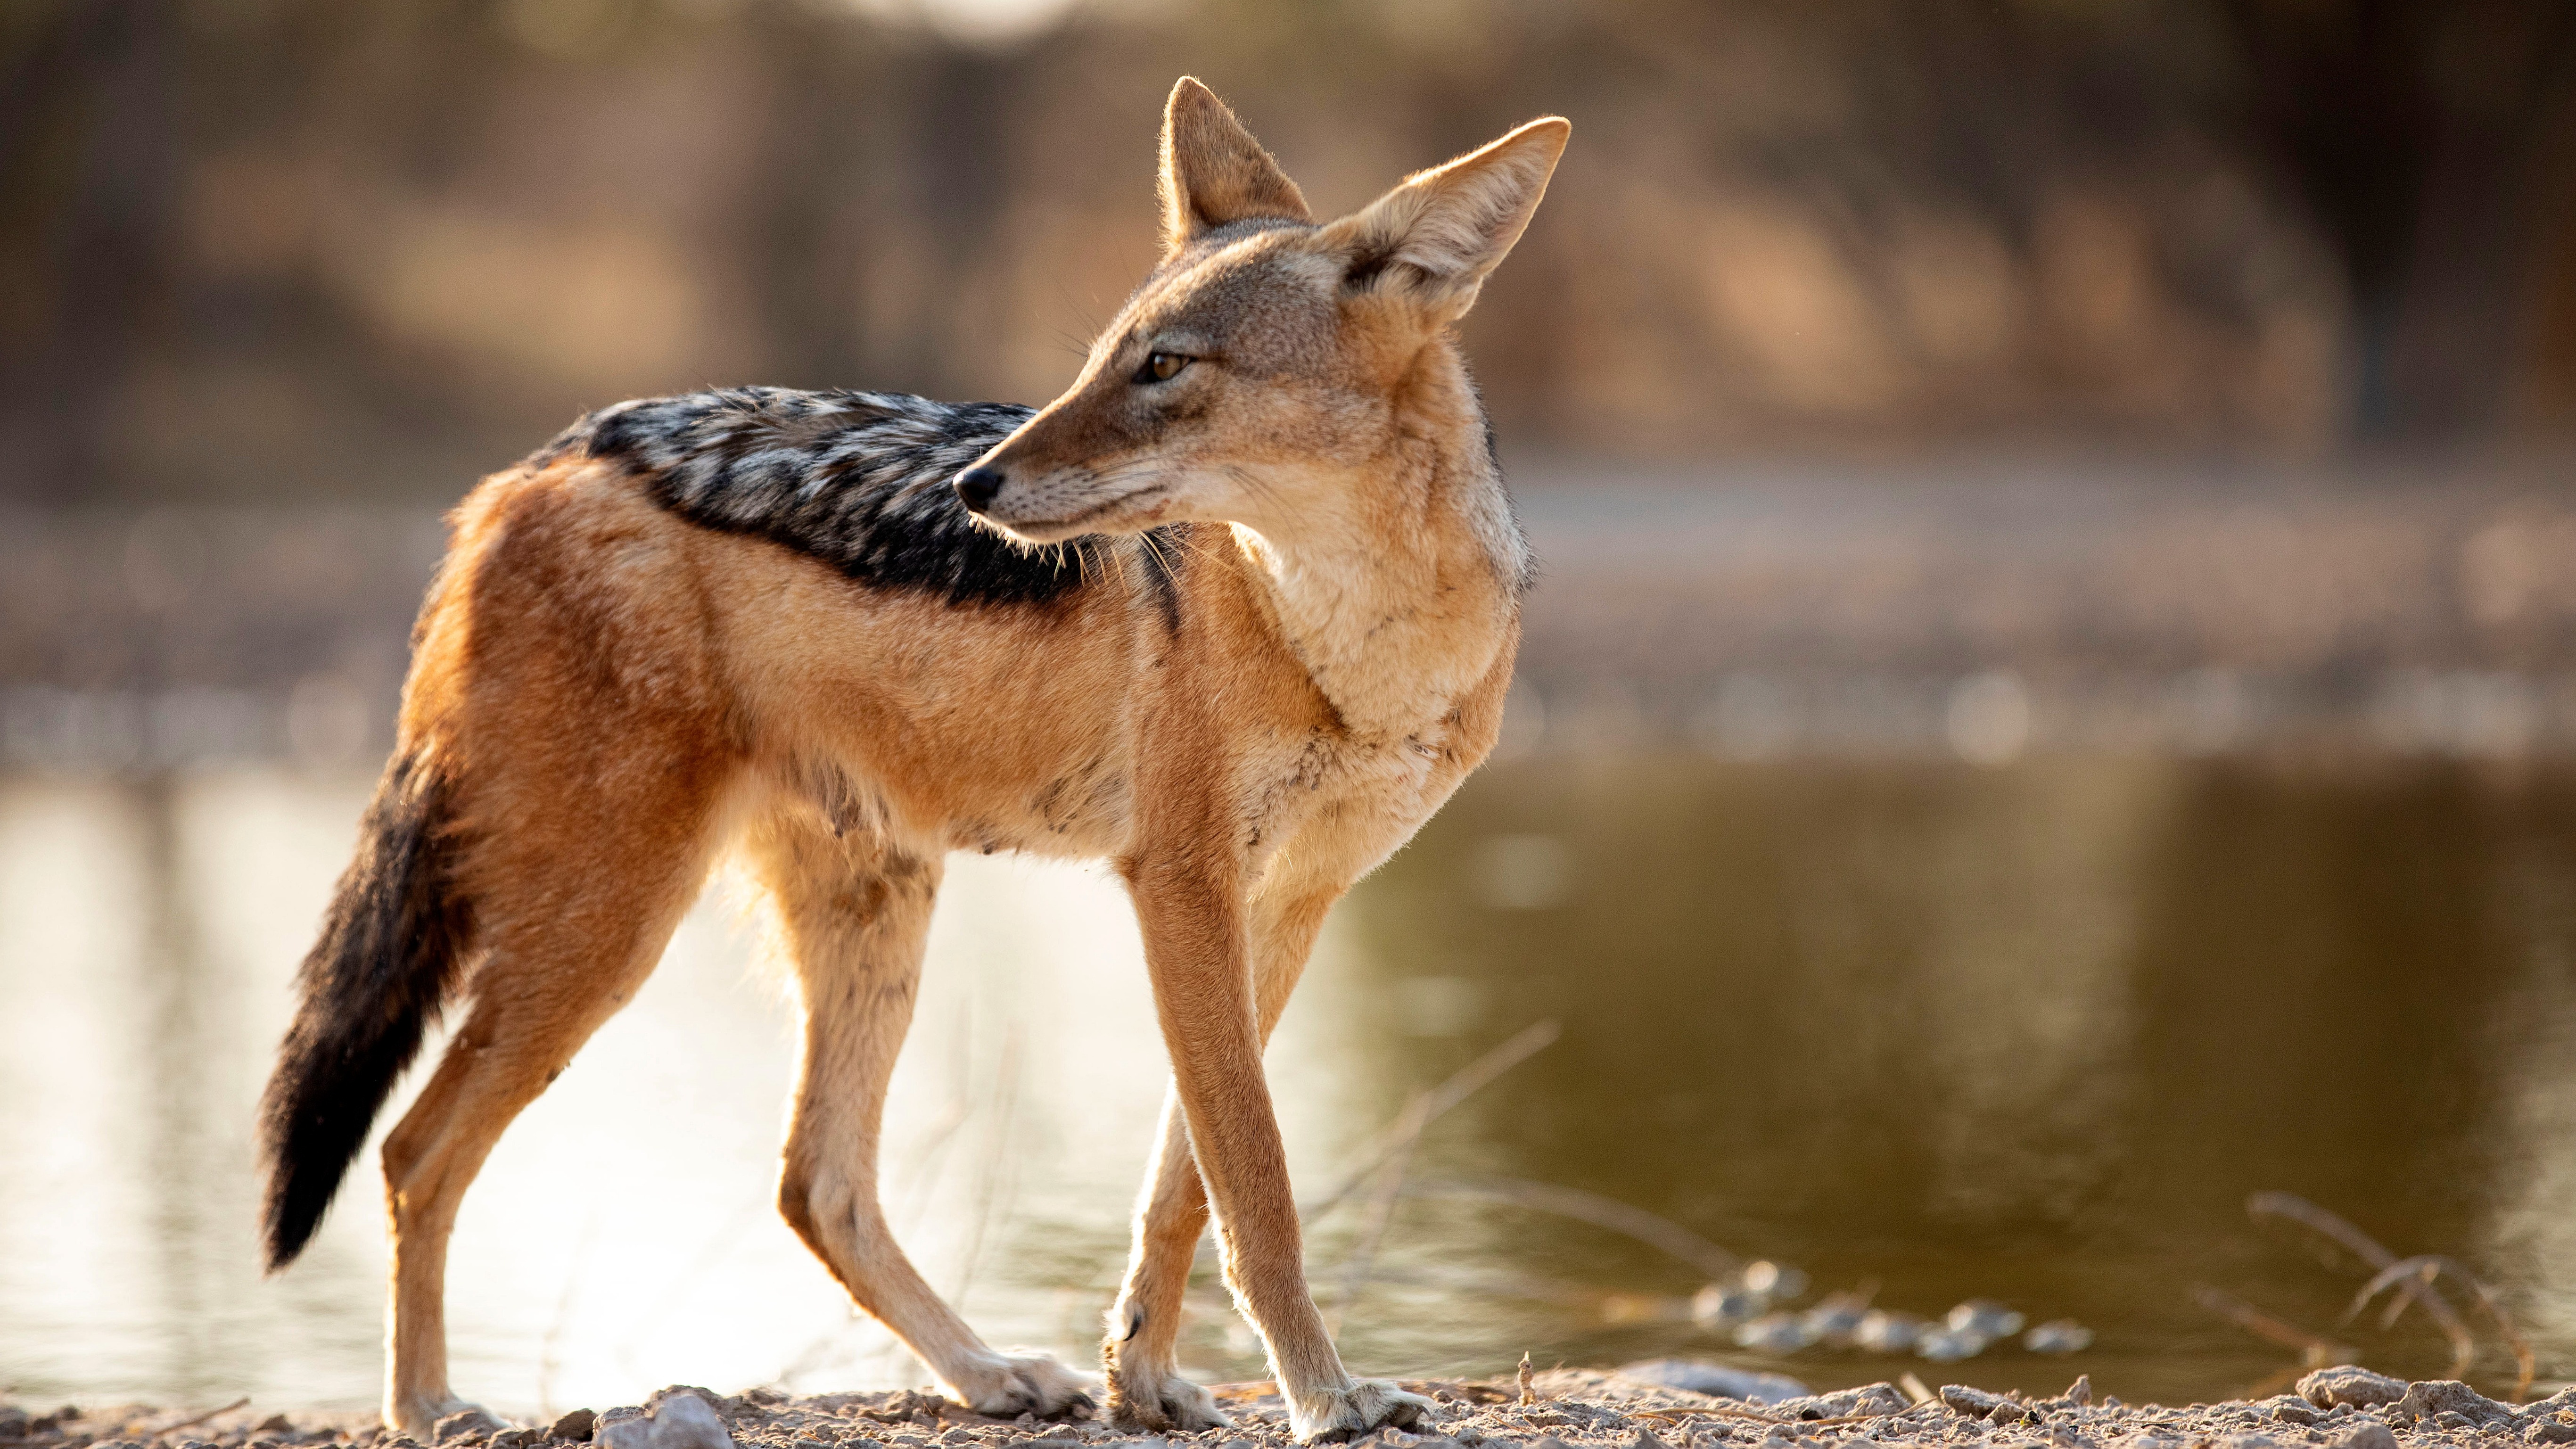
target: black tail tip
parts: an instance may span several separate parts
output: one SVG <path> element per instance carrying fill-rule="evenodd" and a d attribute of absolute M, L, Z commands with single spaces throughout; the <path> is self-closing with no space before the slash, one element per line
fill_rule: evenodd
<path fill-rule="evenodd" d="M 309 1173 L 298 1174 L 292 1166 L 273 1164 L 262 1216 L 262 1252 L 265 1275 L 275 1275 L 290 1266 L 305 1250 L 315 1234 L 338 1184 L 336 1173 L 328 1184 L 314 1184 Z"/>

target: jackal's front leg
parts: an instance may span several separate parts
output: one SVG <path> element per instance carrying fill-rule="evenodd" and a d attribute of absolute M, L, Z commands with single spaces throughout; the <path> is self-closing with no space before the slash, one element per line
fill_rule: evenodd
<path fill-rule="evenodd" d="M 1156 1152 L 1137 1203 L 1131 1259 L 1119 1298 L 1109 1315 L 1103 1350 L 1111 1420 L 1123 1427 L 1152 1431 L 1189 1430 L 1223 1426 L 1227 1420 L 1208 1393 L 1182 1376 L 1177 1364 L 1177 1340 L 1187 1282 L 1209 1215 L 1205 1191 L 1192 1155 L 1183 1106 L 1175 1089 L 1166 1094 Z M 1303 879 L 1280 879 L 1250 906 L 1252 966 L 1259 1010 L 1261 1041 L 1266 1045 L 1299 981 L 1325 917 L 1348 883 L 1328 872 L 1313 872 Z"/>
<path fill-rule="evenodd" d="M 1129 869 L 1162 1031 L 1197 1173 L 1217 1220 L 1227 1283 L 1239 1307 L 1261 1333 L 1299 1440 L 1338 1439 L 1383 1425 L 1415 1423 L 1430 1405 L 1384 1381 L 1353 1380 L 1339 1359 L 1305 1282 L 1299 1226 L 1284 1153 L 1261 1063 L 1261 1045 L 1277 1008 L 1265 1012 L 1256 987 L 1242 905 L 1231 880 L 1194 859 L 1137 861 Z M 1121 1308 L 1179 1295 L 1171 1274 L 1179 1232 L 1190 1216 L 1185 1191 L 1163 1206 L 1171 1234 L 1161 1246 L 1163 1273 L 1140 1285 L 1158 1248 L 1140 1231 L 1140 1258 Z M 1175 1124 L 1168 1122 L 1158 1184 L 1173 1182 Z M 1153 1324 L 1166 1356 L 1172 1324 Z"/>

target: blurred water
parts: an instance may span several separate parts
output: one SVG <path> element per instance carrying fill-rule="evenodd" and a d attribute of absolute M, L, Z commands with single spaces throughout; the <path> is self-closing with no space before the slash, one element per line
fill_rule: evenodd
<path fill-rule="evenodd" d="M 2576 1364 L 2576 783 L 2564 767 L 2352 762 L 2314 770 L 2206 761 L 2038 759 L 2005 766 L 1573 756 L 1495 766 L 1338 913 L 1271 1058 L 1300 1185 L 1320 1188 L 1408 1098 L 1536 1018 L 1561 1019 L 1564 1038 L 1435 1125 L 1409 1168 L 1417 1185 L 1497 1174 L 1589 1190 L 1918 1313 L 1979 1293 L 2099 1331 L 2090 1351 L 2060 1360 L 2005 1347 L 1958 1367 L 1823 1348 L 1754 1355 L 1678 1316 L 1700 1278 L 1670 1256 L 1599 1228 L 1494 1202 L 1424 1194 L 1396 1204 L 1369 1284 L 1343 1305 L 1339 1268 L 1368 1214 L 1345 1209 L 1314 1233 L 1315 1276 L 1355 1365 L 1377 1372 L 1497 1372 L 1527 1348 L 1541 1364 L 1706 1353 L 1836 1384 L 1895 1375 L 2055 1390 L 2080 1369 L 2130 1399 L 2240 1392 L 2296 1360 L 2192 1305 L 2205 1282 L 2419 1376 L 2447 1362 L 2419 1313 L 2389 1332 L 2335 1323 L 2363 1272 L 2243 1213 L 2249 1191 L 2285 1187 L 2346 1214 L 2399 1252 L 2448 1251 L 2493 1277 L 2539 1346 L 2544 1381 Z M 292 971 L 348 846 L 367 780 L 238 768 L 129 779 L 0 775 L 0 1387 L 36 1396 L 365 1405 L 377 1390 L 384 1239 L 367 1166 L 303 1262 L 273 1281 L 255 1269 L 250 1118 Z M 457 1388 L 508 1410 L 629 1402 L 664 1382 L 838 1386 L 919 1382 L 918 1369 L 842 1298 L 770 1208 L 792 1014 L 721 887 L 688 920 L 656 979 L 505 1138 L 463 1210 L 449 1282 Z M 963 857 L 954 863 L 887 1132 L 888 1206 L 926 1272 L 989 1337 L 1091 1358 L 1161 1083 L 1134 931 L 1117 888 L 1096 872 Z M 1256 1376 L 1252 1342 L 1209 1291 L 1185 1338 L 1185 1362 L 1212 1378 Z M 2490 1333 L 2476 1375 L 2510 1372 Z"/>

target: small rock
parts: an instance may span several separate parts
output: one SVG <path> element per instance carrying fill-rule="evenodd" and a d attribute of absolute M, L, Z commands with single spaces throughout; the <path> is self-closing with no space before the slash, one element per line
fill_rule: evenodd
<path fill-rule="evenodd" d="M 2319 1420 L 2318 1410 L 2306 1400 L 2296 1395 L 2284 1394 L 2266 1402 L 2271 1416 L 2283 1422 L 2311 1426 Z"/>
<path fill-rule="evenodd" d="M 1800 1270 L 1765 1260 L 1757 1260 L 1746 1265 L 1738 1276 L 1738 1281 L 1749 1291 L 1767 1300 L 1778 1301 L 1794 1300 L 1805 1292 L 1809 1281 L 1807 1275 Z"/>
<path fill-rule="evenodd" d="M 1955 1411 L 1968 1417 L 1983 1419 L 2007 1402 L 2000 1396 L 1963 1385 L 1947 1385 L 1939 1389 L 1938 1396 L 1943 1403 Z"/>
<path fill-rule="evenodd" d="M 1640 1429 L 1628 1449 L 1667 1449 L 1666 1445 L 1650 1430 Z"/>
<path fill-rule="evenodd" d="M 2398 1413 L 2422 1420 L 2428 1419 L 2449 1428 L 2466 1428 L 2518 1417 L 2511 1407 L 2486 1398 L 2461 1381 L 2420 1381 L 2408 1386 L 2398 1403 Z M 2447 1423 L 2448 1416 L 2457 1416 L 2458 1423 Z"/>
<path fill-rule="evenodd" d="M 0 1437 L 20 1438 L 28 1436 L 32 1418 L 24 1409 L 11 1405 L 0 1404 Z"/>
<path fill-rule="evenodd" d="M 433 1430 L 433 1441 L 442 1444 L 475 1436 L 484 1436 L 498 1431 L 504 1427 L 498 1419 L 480 1408 L 468 1408 L 438 1419 Z"/>
<path fill-rule="evenodd" d="M 1616 1370 L 1621 1377 L 1670 1388 L 1767 1405 L 1811 1394 L 1806 1384 L 1783 1374 L 1754 1372 L 1721 1364 L 1679 1359 L 1659 1359 L 1631 1363 Z"/>
<path fill-rule="evenodd" d="M 1808 1325 L 1803 1315 L 1784 1312 L 1771 1312 L 1738 1326 L 1733 1333 L 1733 1340 L 1738 1347 L 1775 1352 L 1792 1352 L 1816 1341 L 1817 1336 Z"/>
<path fill-rule="evenodd" d="M 1701 1288 L 1692 1299 L 1692 1318 L 1699 1326 L 1709 1329 L 1729 1327 L 1755 1316 L 1763 1307 L 1763 1300 L 1743 1287 L 1711 1283 Z"/>
<path fill-rule="evenodd" d="M 695 1393 L 665 1391 L 668 1395 L 654 1411 L 647 1443 L 649 1449 L 735 1449 L 734 1443 L 723 1422 L 706 1399 Z"/>
<path fill-rule="evenodd" d="M 1842 1346 L 1850 1344 L 1867 1311 L 1858 1300 L 1847 1294 L 1833 1294 L 1798 1317 L 1811 1342 Z"/>
<path fill-rule="evenodd" d="M 2345 1436 L 2334 1441 L 2334 1449 L 2397 1449 L 2397 1441 L 2393 1432 L 2386 1424 L 2374 1418 L 2365 1418 Z"/>
<path fill-rule="evenodd" d="M 2074 1407 L 2090 1407 L 2093 1397 L 2093 1387 L 2090 1382 L 2089 1374 L 2079 1374 L 2078 1378 L 2072 1383 L 2062 1396 Z"/>
<path fill-rule="evenodd" d="M 2524 1432 L 2526 1441 L 2539 1444 L 2561 1444 L 2576 1443 L 2576 1417 L 2562 1414 L 2532 1420 Z"/>
<path fill-rule="evenodd" d="M 651 1449 L 652 1437 L 652 1420 L 637 1416 L 600 1424 L 595 1431 L 593 1442 L 607 1449 Z"/>
<path fill-rule="evenodd" d="M 2342 1406 L 2357 1408 L 2398 1402 L 2406 1396 L 2409 1386 L 2403 1381 L 2350 1365 L 2318 1369 L 2302 1377 L 2295 1386 L 2298 1395 L 2319 1408 L 2330 1409 Z"/>
<path fill-rule="evenodd" d="M 1919 1316 L 1897 1311 L 1874 1309 L 1862 1315 L 1851 1336 L 1854 1345 L 1868 1351 L 1891 1354 L 1911 1352 L 1930 1324 Z"/>
<path fill-rule="evenodd" d="M 1955 1362 L 1981 1354 L 1992 1340 L 1979 1333 L 1942 1326 L 1935 1326 L 1924 1331 L 1917 1339 L 1915 1350 L 1918 1356 L 1933 1362 Z"/>
<path fill-rule="evenodd" d="M 290 1433 L 294 1432 L 294 1426 L 285 1414 L 274 1414 L 257 1425 L 253 1432 L 267 1434 Z"/>
<path fill-rule="evenodd" d="M 2079 1352 L 2090 1346 L 2094 1338 L 2093 1332 L 2073 1319 L 2058 1319 L 2032 1327 L 2023 1338 L 2024 1347 L 2032 1352 L 2050 1355 L 2064 1355 Z"/>
<path fill-rule="evenodd" d="M 2024 1315 L 1994 1300 L 1982 1298 L 1972 1298 L 1957 1305 L 1945 1316 L 1944 1325 L 1955 1332 L 1975 1333 L 1990 1341 L 2019 1333 L 2027 1321 Z"/>
<path fill-rule="evenodd" d="M 1881 1382 L 1855 1388 L 1778 1401 L 1768 1407 L 1783 1418 L 1802 1420 L 1851 1417 L 1878 1417 L 1900 1413 L 1910 1406 L 1910 1399 L 1891 1383 Z"/>
<path fill-rule="evenodd" d="M 598 1417 L 591 1409 L 579 1408 L 559 1416 L 548 1428 L 548 1437 L 575 1442 L 588 1442 L 593 1437 Z"/>

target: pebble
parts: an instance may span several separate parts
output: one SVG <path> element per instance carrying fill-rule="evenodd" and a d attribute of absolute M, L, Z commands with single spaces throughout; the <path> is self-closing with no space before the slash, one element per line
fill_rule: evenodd
<path fill-rule="evenodd" d="M 2365 1407 L 2401 1401 L 2409 1391 L 2406 1382 L 2351 1365 L 2317 1369 L 2298 1380 L 2295 1390 L 2301 1397 L 2320 1408 L 2343 1406 Z"/>
<path fill-rule="evenodd" d="M 1764 1301 L 1744 1287 L 1711 1283 L 1702 1288 L 1693 1296 L 1691 1312 L 1694 1322 L 1707 1329 L 1724 1328 L 1751 1318 L 1761 1311 Z"/>
<path fill-rule="evenodd" d="M 1994 1300 L 1973 1297 L 1953 1307 L 1945 1317 L 1944 1325 L 1954 1332 L 1975 1333 L 1990 1341 L 2019 1333 L 2027 1322 L 2024 1315 Z"/>
<path fill-rule="evenodd" d="M 1768 1300 L 1793 1300 L 1805 1292 L 1809 1283 L 1808 1275 L 1801 1270 L 1765 1260 L 1757 1260 L 1746 1265 L 1739 1275 L 1739 1280 L 1746 1289 Z"/>
<path fill-rule="evenodd" d="M 2399 1415 L 2420 1419 L 2429 1419 L 2448 1428 L 2468 1428 L 2516 1418 L 2516 1410 L 2479 1394 L 2466 1383 L 2454 1380 L 2418 1381 L 2407 1387 L 2397 1406 Z"/>
<path fill-rule="evenodd" d="M 2057 1319 L 2033 1327 L 2024 1335 L 2023 1344 L 2031 1352 L 2049 1355 L 2065 1355 L 2080 1352 L 2090 1346 L 2094 1339 L 2093 1331 L 2072 1319 Z"/>
<path fill-rule="evenodd" d="M 2359 1425 L 2334 1443 L 2336 1449 L 2398 1449 L 2394 1433 L 2386 1424 L 2375 1419 L 2364 1419 Z"/>
<path fill-rule="evenodd" d="M 1866 1309 L 1845 1295 L 1832 1295 L 1800 1316 L 1801 1327 L 1810 1335 L 1810 1341 L 1832 1344 L 1848 1344 L 1865 1316 Z"/>
<path fill-rule="evenodd" d="M 1928 1321 L 1916 1315 L 1899 1311 L 1873 1309 L 1863 1315 L 1852 1332 L 1852 1341 L 1857 1347 L 1877 1353 L 1900 1354 L 1912 1351 L 1929 1325 Z"/>
<path fill-rule="evenodd" d="M 567 1412 L 556 1419 L 547 1430 L 550 1437 L 576 1442 L 587 1442 L 592 1439 L 598 1417 L 591 1409 L 581 1408 Z"/>
<path fill-rule="evenodd" d="M 1769 1407 L 1780 1417 L 1802 1420 L 1850 1417 L 1881 1417 L 1902 1412 L 1911 1406 L 1911 1400 L 1891 1383 L 1881 1382 L 1855 1388 L 1779 1401 Z"/>
<path fill-rule="evenodd" d="M 1654 1359 L 1628 1364 L 1616 1371 L 1619 1376 L 1650 1384 L 1765 1405 L 1809 1395 L 1811 1390 L 1799 1380 L 1777 1373 L 1758 1372 L 1721 1364 L 1681 1359 Z"/>
<path fill-rule="evenodd" d="M 1941 1325 L 1929 1328 L 1922 1332 L 1916 1341 L 1915 1350 L 1918 1356 L 1933 1362 L 1955 1362 L 1976 1356 L 1989 1346 L 1991 1340 L 1982 1334 Z"/>
<path fill-rule="evenodd" d="M 1972 1418 L 1983 1419 L 2007 1402 L 2002 1396 L 1964 1385 L 1946 1385 L 1938 1390 L 1939 1400 L 1955 1411 Z"/>
<path fill-rule="evenodd" d="M 2293 1394 L 2285 1394 L 2268 1401 L 2266 1407 L 2274 1419 L 2300 1425 L 2310 1425 L 2318 1422 L 2319 1414 L 2315 1406 L 2305 1399 Z"/>
<path fill-rule="evenodd" d="M 1732 1336 L 1738 1347 L 1775 1352 L 1792 1352 L 1816 1341 L 1817 1336 L 1808 1325 L 1804 1315 L 1773 1311 L 1737 1327 Z"/>

